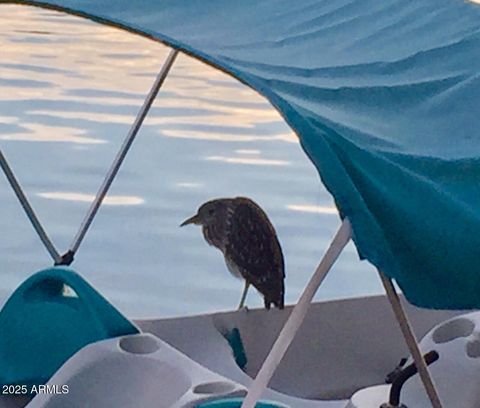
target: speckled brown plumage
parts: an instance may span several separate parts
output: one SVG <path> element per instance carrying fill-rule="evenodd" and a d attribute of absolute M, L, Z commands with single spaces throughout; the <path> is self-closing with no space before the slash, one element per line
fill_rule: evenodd
<path fill-rule="evenodd" d="M 212 200 L 203 204 L 196 215 L 185 221 L 182 225 L 193 223 L 202 226 L 203 234 L 207 242 L 221 250 L 224 256 L 228 268 L 236 277 L 241 277 L 251 284 L 263 295 L 265 307 L 269 309 L 272 304 L 279 308 L 284 308 L 284 260 L 281 248 L 274 228 L 264 211 L 254 202 L 250 198 L 238 197 Z"/>

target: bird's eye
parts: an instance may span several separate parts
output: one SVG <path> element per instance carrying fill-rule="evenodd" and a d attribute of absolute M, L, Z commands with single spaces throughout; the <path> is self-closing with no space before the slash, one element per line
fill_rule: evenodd
<path fill-rule="evenodd" d="M 210 214 L 208 215 L 213 215 L 215 211 L 214 209 L 210 209 L 208 213 Z"/>

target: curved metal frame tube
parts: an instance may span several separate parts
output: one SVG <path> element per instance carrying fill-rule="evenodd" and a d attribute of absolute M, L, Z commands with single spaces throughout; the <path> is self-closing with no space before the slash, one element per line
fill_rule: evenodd
<path fill-rule="evenodd" d="M 167 76 L 179 52 L 177 49 L 172 49 L 160 71 L 153 85 L 128 134 L 97 193 L 78 231 L 71 244 L 68 253 L 72 254 L 72 260 L 92 222 L 121 166 L 150 108 Z"/>
<path fill-rule="evenodd" d="M 9 165 L 2 151 L 0 149 L 0 166 L 3 170 L 13 190 L 37 234 L 56 264 L 61 258 L 59 253 L 45 231 L 28 200 Z"/>

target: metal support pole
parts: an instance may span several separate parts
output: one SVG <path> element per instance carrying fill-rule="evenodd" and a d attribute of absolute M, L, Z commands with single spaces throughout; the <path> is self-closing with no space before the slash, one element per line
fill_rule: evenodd
<path fill-rule="evenodd" d="M 442 408 L 441 401 L 424 359 L 419 348 L 417 340 L 412 328 L 392 281 L 380 271 L 378 271 L 387 295 L 408 347 L 412 356 L 417 369 L 433 408 Z"/>
<path fill-rule="evenodd" d="M 36 232 L 54 261 L 57 262 L 60 260 L 60 255 L 55 248 L 52 242 L 43 228 L 39 220 L 29 202 L 26 196 L 22 190 L 2 151 L 0 149 L 0 166 L 3 170 L 6 176 L 18 199 L 31 223 Z"/>
<path fill-rule="evenodd" d="M 179 52 L 178 50 L 173 49 L 168 56 L 151 89 L 128 134 L 104 180 L 98 191 L 96 196 L 89 209 L 75 237 L 72 242 L 68 252 L 64 256 L 71 262 L 95 216 L 115 177 L 144 120 L 154 100 L 165 80 Z"/>
<path fill-rule="evenodd" d="M 270 380 L 301 325 L 305 317 L 313 297 L 329 271 L 346 245 L 350 241 L 352 233 L 351 225 L 348 219 L 344 219 L 331 244 L 306 287 L 300 299 L 293 309 L 288 319 L 263 364 L 255 379 L 252 383 L 249 389 L 246 397 L 242 404 L 241 408 L 253 408 L 267 387 Z"/>

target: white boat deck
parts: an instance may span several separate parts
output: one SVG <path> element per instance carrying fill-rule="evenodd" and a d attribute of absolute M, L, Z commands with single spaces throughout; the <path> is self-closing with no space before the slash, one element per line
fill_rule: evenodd
<path fill-rule="evenodd" d="M 132 407 L 132 401 L 138 402 L 138 406 L 150 406 L 155 400 L 155 408 L 194 408 L 198 402 L 214 397 L 245 395 L 247 389 L 291 310 L 289 306 L 284 310 L 245 310 L 179 318 L 143 320 L 135 322 L 142 330 L 161 339 L 146 335 L 134 335 L 132 341 L 124 341 L 127 337 L 107 340 L 86 346 L 69 359 L 52 378 L 48 384 L 68 384 L 72 391 L 68 396 L 55 396 L 39 395 L 27 404 L 28 408 L 79 408 L 89 401 L 96 407 Z M 351 395 L 357 390 L 384 382 L 384 378 L 408 353 L 387 299 L 381 295 L 313 304 L 302 327 L 273 378 L 264 398 L 281 402 L 293 408 L 345 408 Z M 454 312 L 424 310 L 405 305 L 419 339 L 439 322 L 458 314 Z M 223 335 L 235 328 L 239 331 L 247 362 L 243 370 L 237 365 L 230 344 Z M 16 408 L 26 406 L 27 398 L 8 398 L 4 396 L 0 398 L 0 408 Z M 103 384 L 94 390 L 92 384 Z"/>
<path fill-rule="evenodd" d="M 385 376 L 396 367 L 401 358 L 409 355 L 388 301 L 383 295 L 317 303 L 313 304 L 301 329 L 273 378 L 265 397 L 284 402 L 294 407 L 305 408 L 323 407 L 328 408 L 344 407 L 348 398 L 357 390 L 369 386 L 384 383 Z M 207 368 L 248 387 L 260 366 L 292 308 L 288 307 L 284 310 L 257 310 L 220 313 L 209 315 L 169 319 L 137 320 L 142 330 L 153 333 Z M 405 304 L 406 309 L 419 339 L 438 323 L 459 313 L 450 311 L 436 311 L 421 309 Z M 234 328 L 239 329 L 248 360 L 244 373 L 235 362 L 231 348 L 222 334 Z"/>

